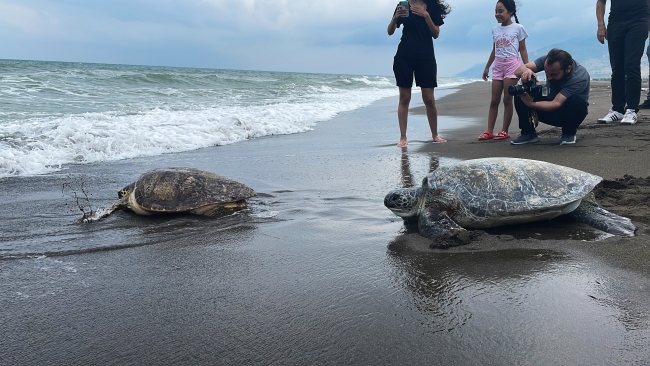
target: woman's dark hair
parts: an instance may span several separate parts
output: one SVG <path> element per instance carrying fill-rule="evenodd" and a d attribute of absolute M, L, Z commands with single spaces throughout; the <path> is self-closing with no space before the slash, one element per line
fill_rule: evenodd
<path fill-rule="evenodd" d="M 434 9 L 439 8 L 440 12 L 441 18 L 445 18 L 447 14 L 449 14 L 451 10 L 450 6 L 443 1 L 441 0 L 424 0 L 425 4 L 427 5 L 427 9 Z"/>
<path fill-rule="evenodd" d="M 563 70 L 567 70 L 568 66 L 572 65 L 573 61 L 572 57 L 569 53 L 565 51 L 560 49 L 554 48 L 549 51 L 546 58 L 546 62 L 549 66 L 555 63 L 555 62 L 559 62 Z"/>
<path fill-rule="evenodd" d="M 517 9 L 516 8 L 516 4 L 514 0 L 499 0 L 496 2 L 499 2 L 503 4 L 503 5 L 506 9 L 507 10 L 513 14 L 516 23 L 519 23 L 518 18 L 516 14 Z"/>

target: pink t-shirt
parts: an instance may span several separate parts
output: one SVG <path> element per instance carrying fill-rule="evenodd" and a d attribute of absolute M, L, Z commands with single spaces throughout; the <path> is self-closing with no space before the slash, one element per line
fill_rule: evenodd
<path fill-rule="evenodd" d="M 517 23 L 513 23 L 507 26 L 498 25 L 494 27 L 492 31 L 495 48 L 495 56 L 501 58 L 519 57 L 519 42 L 527 38 L 528 35 L 523 26 Z"/>

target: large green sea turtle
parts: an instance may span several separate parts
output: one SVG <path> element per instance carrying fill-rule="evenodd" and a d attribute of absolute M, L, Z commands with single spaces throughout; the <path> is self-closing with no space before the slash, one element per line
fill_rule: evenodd
<path fill-rule="evenodd" d="M 483 158 L 441 166 L 423 179 L 422 187 L 396 189 L 386 195 L 384 205 L 402 218 L 418 217 L 418 228 L 421 235 L 434 240 L 433 246 L 447 246 L 465 244 L 471 239 L 466 229 L 479 229 L 551 219 L 566 213 L 578 221 L 614 235 L 633 236 L 636 229 L 629 219 L 610 213 L 596 204 L 590 191 L 603 179 L 598 176 L 571 168 L 540 161 L 514 158 Z"/>
<path fill-rule="evenodd" d="M 242 207 L 246 205 L 246 199 L 256 195 L 254 190 L 243 184 L 207 171 L 193 168 L 171 167 L 173 168 L 156 169 L 144 173 L 135 181 L 118 192 L 119 200 L 107 209 L 97 213 L 98 218 L 106 217 L 119 208 L 127 208 L 140 215 L 145 215 L 169 213 L 190 213 L 199 215 L 214 216 L 221 210 Z"/>

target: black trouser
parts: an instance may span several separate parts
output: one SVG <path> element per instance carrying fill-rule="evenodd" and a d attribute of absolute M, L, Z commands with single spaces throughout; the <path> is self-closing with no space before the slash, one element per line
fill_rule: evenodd
<path fill-rule="evenodd" d="M 648 86 L 648 90 L 646 96 L 646 100 L 650 100 L 650 79 L 649 77 Z M 649 64 L 650 62 L 650 42 L 646 50 L 646 54 L 648 58 Z"/>
<path fill-rule="evenodd" d="M 633 20 L 609 22 L 607 29 L 607 41 L 612 72 L 611 78 L 612 100 L 612 109 L 620 113 L 625 113 L 626 109 L 638 110 L 641 92 L 641 60 L 645 46 L 645 42 L 648 37 L 648 23 L 647 19 Z"/>
<path fill-rule="evenodd" d="M 560 108 L 554 111 L 550 112 L 537 111 L 539 121 L 550 125 L 562 128 L 562 135 L 575 135 L 578 127 L 582 123 L 586 117 L 588 112 L 588 104 L 581 98 L 577 96 L 570 96 Z M 514 99 L 515 108 L 519 119 L 519 126 L 521 130 L 521 134 L 531 134 L 535 133 L 534 125 L 529 122 L 529 112 L 534 110 L 524 104 L 519 96 L 515 96 Z"/>

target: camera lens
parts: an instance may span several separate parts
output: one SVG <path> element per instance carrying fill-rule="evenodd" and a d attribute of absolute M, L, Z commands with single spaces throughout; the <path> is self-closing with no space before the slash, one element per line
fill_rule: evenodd
<path fill-rule="evenodd" d="M 508 88 L 508 93 L 513 96 L 515 96 L 523 94 L 525 91 L 523 86 L 521 85 L 513 85 Z"/>

